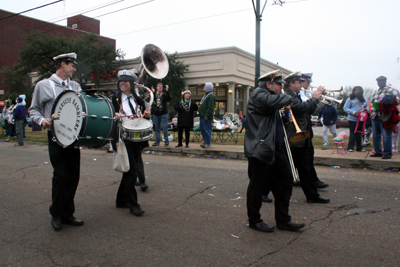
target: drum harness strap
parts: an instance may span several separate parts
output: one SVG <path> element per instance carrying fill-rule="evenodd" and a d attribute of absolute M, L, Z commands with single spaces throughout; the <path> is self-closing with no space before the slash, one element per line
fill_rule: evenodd
<path fill-rule="evenodd" d="M 133 97 L 132 95 L 131 95 L 127 97 L 128 99 L 128 103 L 130 107 L 133 114 L 135 114 L 134 116 L 132 115 L 133 116 L 128 116 L 129 119 L 139 118 L 138 117 L 137 113 L 138 105 L 135 99 L 133 98 L 133 101 L 134 99 L 136 105 L 136 109 L 134 109 L 130 101 L 130 97 Z M 127 115 L 123 109 L 122 100 L 122 98 L 120 103 L 118 98 L 117 101 L 118 102 L 120 107 L 120 110 L 126 117 Z"/>

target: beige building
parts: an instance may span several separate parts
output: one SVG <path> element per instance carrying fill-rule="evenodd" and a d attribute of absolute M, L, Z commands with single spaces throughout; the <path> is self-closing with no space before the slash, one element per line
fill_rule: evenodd
<path fill-rule="evenodd" d="M 192 98 L 199 102 L 204 94 L 203 87 L 206 82 L 210 82 L 214 84 L 214 94 L 216 98 L 216 114 L 223 115 L 225 111 L 238 113 L 241 111 L 246 112 L 249 93 L 254 90 L 255 68 L 255 57 L 254 55 L 236 47 L 227 47 L 223 48 L 219 48 L 186 52 L 178 53 L 178 60 L 183 62 L 188 65 L 189 70 L 185 75 L 186 88 L 192 92 Z M 281 69 L 285 75 L 291 73 L 291 71 L 264 59 L 261 59 L 261 75 L 267 72 L 277 69 Z M 134 68 L 138 69 L 141 63 L 139 58 L 127 60 L 123 68 L 129 69 Z M 115 89 L 113 86 L 109 88 Z"/>

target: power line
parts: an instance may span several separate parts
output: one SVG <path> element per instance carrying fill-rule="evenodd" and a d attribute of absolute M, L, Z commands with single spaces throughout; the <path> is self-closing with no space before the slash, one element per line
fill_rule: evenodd
<path fill-rule="evenodd" d="M 47 4 L 37 7 L 21 12 L 14 14 L 1 18 L 0 19 L 1 20 L 16 16 L 31 11 L 45 7 L 59 2 L 63 1 L 65 0 L 60 0 Z"/>
<path fill-rule="evenodd" d="M 119 34 L 110 36 L 111 37 L 115 37 L 132 33 L 138 32 L 155 29 L 165 27 L 194 21 L 199 20 L 226 15 L 247 11 L 252 9 L 242 9 L 244 10 L 240 10 L 224 13 L 222 13 L 214 15 L 198 18 L 182 21 L 168 24 L 164 24 L 162 25 L 133 31 Z M 284 3 L 288 4 L 298 2 L 309 1 L 307 0 L 296 0 L 295 1 L 287 2 Z M 274 4 L 270 5 L 267 6 L 273 6 Z"/>
<path fill-rule="evenodd" d="M 91 19 L 96 18 L 107 15 L 125 10 L 131 8 L 151 2 L 155 1 L 153 0 L 148 0 L 148 1 L 133 5 L 125 8 L 110 12 L 102 14 L 103 15 L 96 16 L 92 18 L 83 19 L 77 22 L 77 23 L 81 23 Z M 60 28 L 66 27 L 64 26 L 57 25 L 53 23 L 49 23 L 39 27 L 33 28 L 29 30 L 37 30 L 41 28 L 50 26 L 51 25 L 56 25 L 56 27 L 52 29 L 45 31 L 40 32 L 43 33 L 54 31 Z M 7 40 L 8 37 L 13 37 L 11 36 L 19 35 L 19 33 L 16 33 L 8 36 L 2 37 L 2 39 L 7 41 L 1 42 L 0 41 L 0 45 L 3 44 L 15 41 L 16 40 L 22 39 L 25 37 L 19 37 L 11 40 Z M 105 6 L 103 6 L 98 8 L 87 11 L 86 13 L 105 7 Z M 112 3 L 113 4 L 115 4 L 120 2 L 124 0 L 113 3 Z M 55 22 L 59 22 L 65 19 L 61 19 L 61 20 Z M 112 4 L 108 4 L 107 6 L 111 5 Z"/>

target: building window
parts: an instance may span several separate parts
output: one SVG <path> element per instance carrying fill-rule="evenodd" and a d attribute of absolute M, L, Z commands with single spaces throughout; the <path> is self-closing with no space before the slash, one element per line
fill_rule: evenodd
<path fill-rule="evenodd" d="M 219 96 L 222 97 L 226 96 L 226 88 L 224 87 L 217 87 L 215 90 L 215 96 Z"/>

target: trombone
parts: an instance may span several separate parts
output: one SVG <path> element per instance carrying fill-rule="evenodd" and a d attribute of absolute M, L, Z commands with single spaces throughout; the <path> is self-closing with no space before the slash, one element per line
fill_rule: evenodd
<path fill-rule="evenodd" d="M 309 132 L 301 130 L 296 121 L 291 109 L 289 107 L 291 106 L 286 106 L 282 109 L 285 110 L 285 108 L 289 108 L 290 114 L 292 118 L 296 131 L 289 139 L 287 135 L 287 134 L 282 117 L 281 117 L 284 136 L 285 147 L 288 155 L 289 161 L 291 168 L 293 179 L 295 183 L 300 181 L 298 172 L 294 164 L 293 158 L 291 152 L 289 141 L 292 142 L 299 142 L 303 141 L 309 137 Z M 284 89 L 282 89 L 281 93 L 285 94 Z"/>

